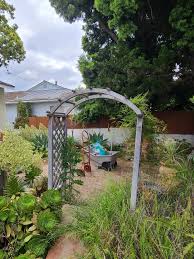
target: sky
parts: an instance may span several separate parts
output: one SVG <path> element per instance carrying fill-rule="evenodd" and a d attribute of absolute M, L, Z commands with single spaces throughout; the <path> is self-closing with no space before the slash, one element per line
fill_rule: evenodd
<path fill-rule="evenodd" d="M 7 2 L 13 4 L 15 8 L 15 18 L 14 23 L 18 24 L 18 33 L 23 41 L 26 54 L 25 60 L 20 63 L 12 62 L 8 67 L 8 71 L 4 68 L 0 68 L 0 80 L 14 85 L 16 91 L 25 90 L 35 85 L 43 80 L 46 80 L 54 83 L 56 81 L 60 85 L 70 89 L 74 89 L 82 84 L 82 78 L 77 66 L 79 57 L 82 53 L 81 45 L 82 29 L 82 21 L 71 24 L 64 22 L 64 20 L 57 15 L 55 11 L 51 6 L 49 0 L 7 0 Z"/>

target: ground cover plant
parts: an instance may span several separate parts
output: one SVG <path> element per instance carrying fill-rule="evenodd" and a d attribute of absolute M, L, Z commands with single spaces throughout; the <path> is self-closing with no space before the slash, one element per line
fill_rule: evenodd
<path fill-rule="evenodd" d="M 43 193 L 40 198 L 37 197 L 20 189 L 20 193 L 15 187 L 15 193 L 9 191 L 5 192 L 6 196 L 0 196 L 0 258 L 15 258 L 22 255 L 26 258 L 32 257 L 33 258 L 44 258 L 47 253 L 48 249 L 53 243 L 62 233 L 62 226 L 59 227 L 61 216 L 62 197 L 60 192 L 56 190 L 49 190 Z"/>

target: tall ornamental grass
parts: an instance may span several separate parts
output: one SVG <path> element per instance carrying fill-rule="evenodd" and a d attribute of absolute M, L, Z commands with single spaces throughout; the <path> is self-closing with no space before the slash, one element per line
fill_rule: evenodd
<path fill-rule="evenodd" d="M 90 202 L 86 205 L 81 207 L 77 214 L 77 219 L 72 227 L 73 233 L 83 241 L 87 248 L 87 254 L 82 258 L 118 258 L 122 259 L 151 258 L 167 259 L 172 258 L 193 258 L 194 253 L 192 243 L 192 238 L 194 231 L 194 224 L 191 205 L 191 201 L 188 197 L 186 207 L 177 206 L 176 202 L 170 204 L 168 200 L 168 195 L 158 197 L 153 192 L 152 199 L 148 201 L 142 194 L 138 206 L 135 212 L 131 212 L 129 208 L 130 188 L 129 184 L 112 184 L 107 190 L 94 200 Z"/>

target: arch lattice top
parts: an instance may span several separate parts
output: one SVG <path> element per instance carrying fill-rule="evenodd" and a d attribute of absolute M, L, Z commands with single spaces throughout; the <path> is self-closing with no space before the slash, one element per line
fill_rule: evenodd
<path fill-rule="evenodd" d="M 114 100 L 118 102 L 120 102 L 126 105 L 132 109 L 136 114 L 139 117 L 143 116 L 143 114 L 141 110 L 135 105 L 126 97 L 108 89 L 95 88 L 91 88 L 87 89 L 83 89 L 76 91 L 72 91 L 72 93 L 60 96 L 58 104 L 53 107 L 52 108 L 50 112 L 51 116 L 55 114 L 60 107 L 65 103 L 69 103 L 73 106 L 67 110 L 66 115 L 69 113 L 76 107 L 82 103 L 93 99 L 101 99 L 99 98 L 105 99 L 109 99 Z M 72 102 L 72 99 L 79 96 L 81 99 L 77 101 Z"/>

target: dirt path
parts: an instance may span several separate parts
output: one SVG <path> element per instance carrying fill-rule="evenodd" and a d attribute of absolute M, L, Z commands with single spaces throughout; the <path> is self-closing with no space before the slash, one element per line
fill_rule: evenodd
<path fill-rule="evenodd" d="M 107 172 L 103 170 L 99 169 L 92 165 L 92 175 L 88 174 L 84 177 L 81 178 L 83 182 L 83 186 L 78 186 L 77 189 L 80 193 L 80 200 L 84 201 L 90 199 L 94 197 L 99 193 L 104 190 L 107 184 L 112 181 L 119 182 L 131 177 L 131 171 L 132 173 L 131 164 L 129 161 L 119 160 L 118 158 L 118 165 L 116 169 L 111 172 Z M 76 259 L 78 254 L 83 254 L 84 250 L 83 244 L 78 240 L 68 237 L 61 237 L 56 243 L 50 250 L 46 258 L 47 259 Z M 72 206 L 68 205 L 64 205 L 63 210 L 63 219 L 65 225 L 71 221 L 72 213 Z M 45 164 L 44 169 L 44 173 L 47 174 L 47 168 Z"/>

